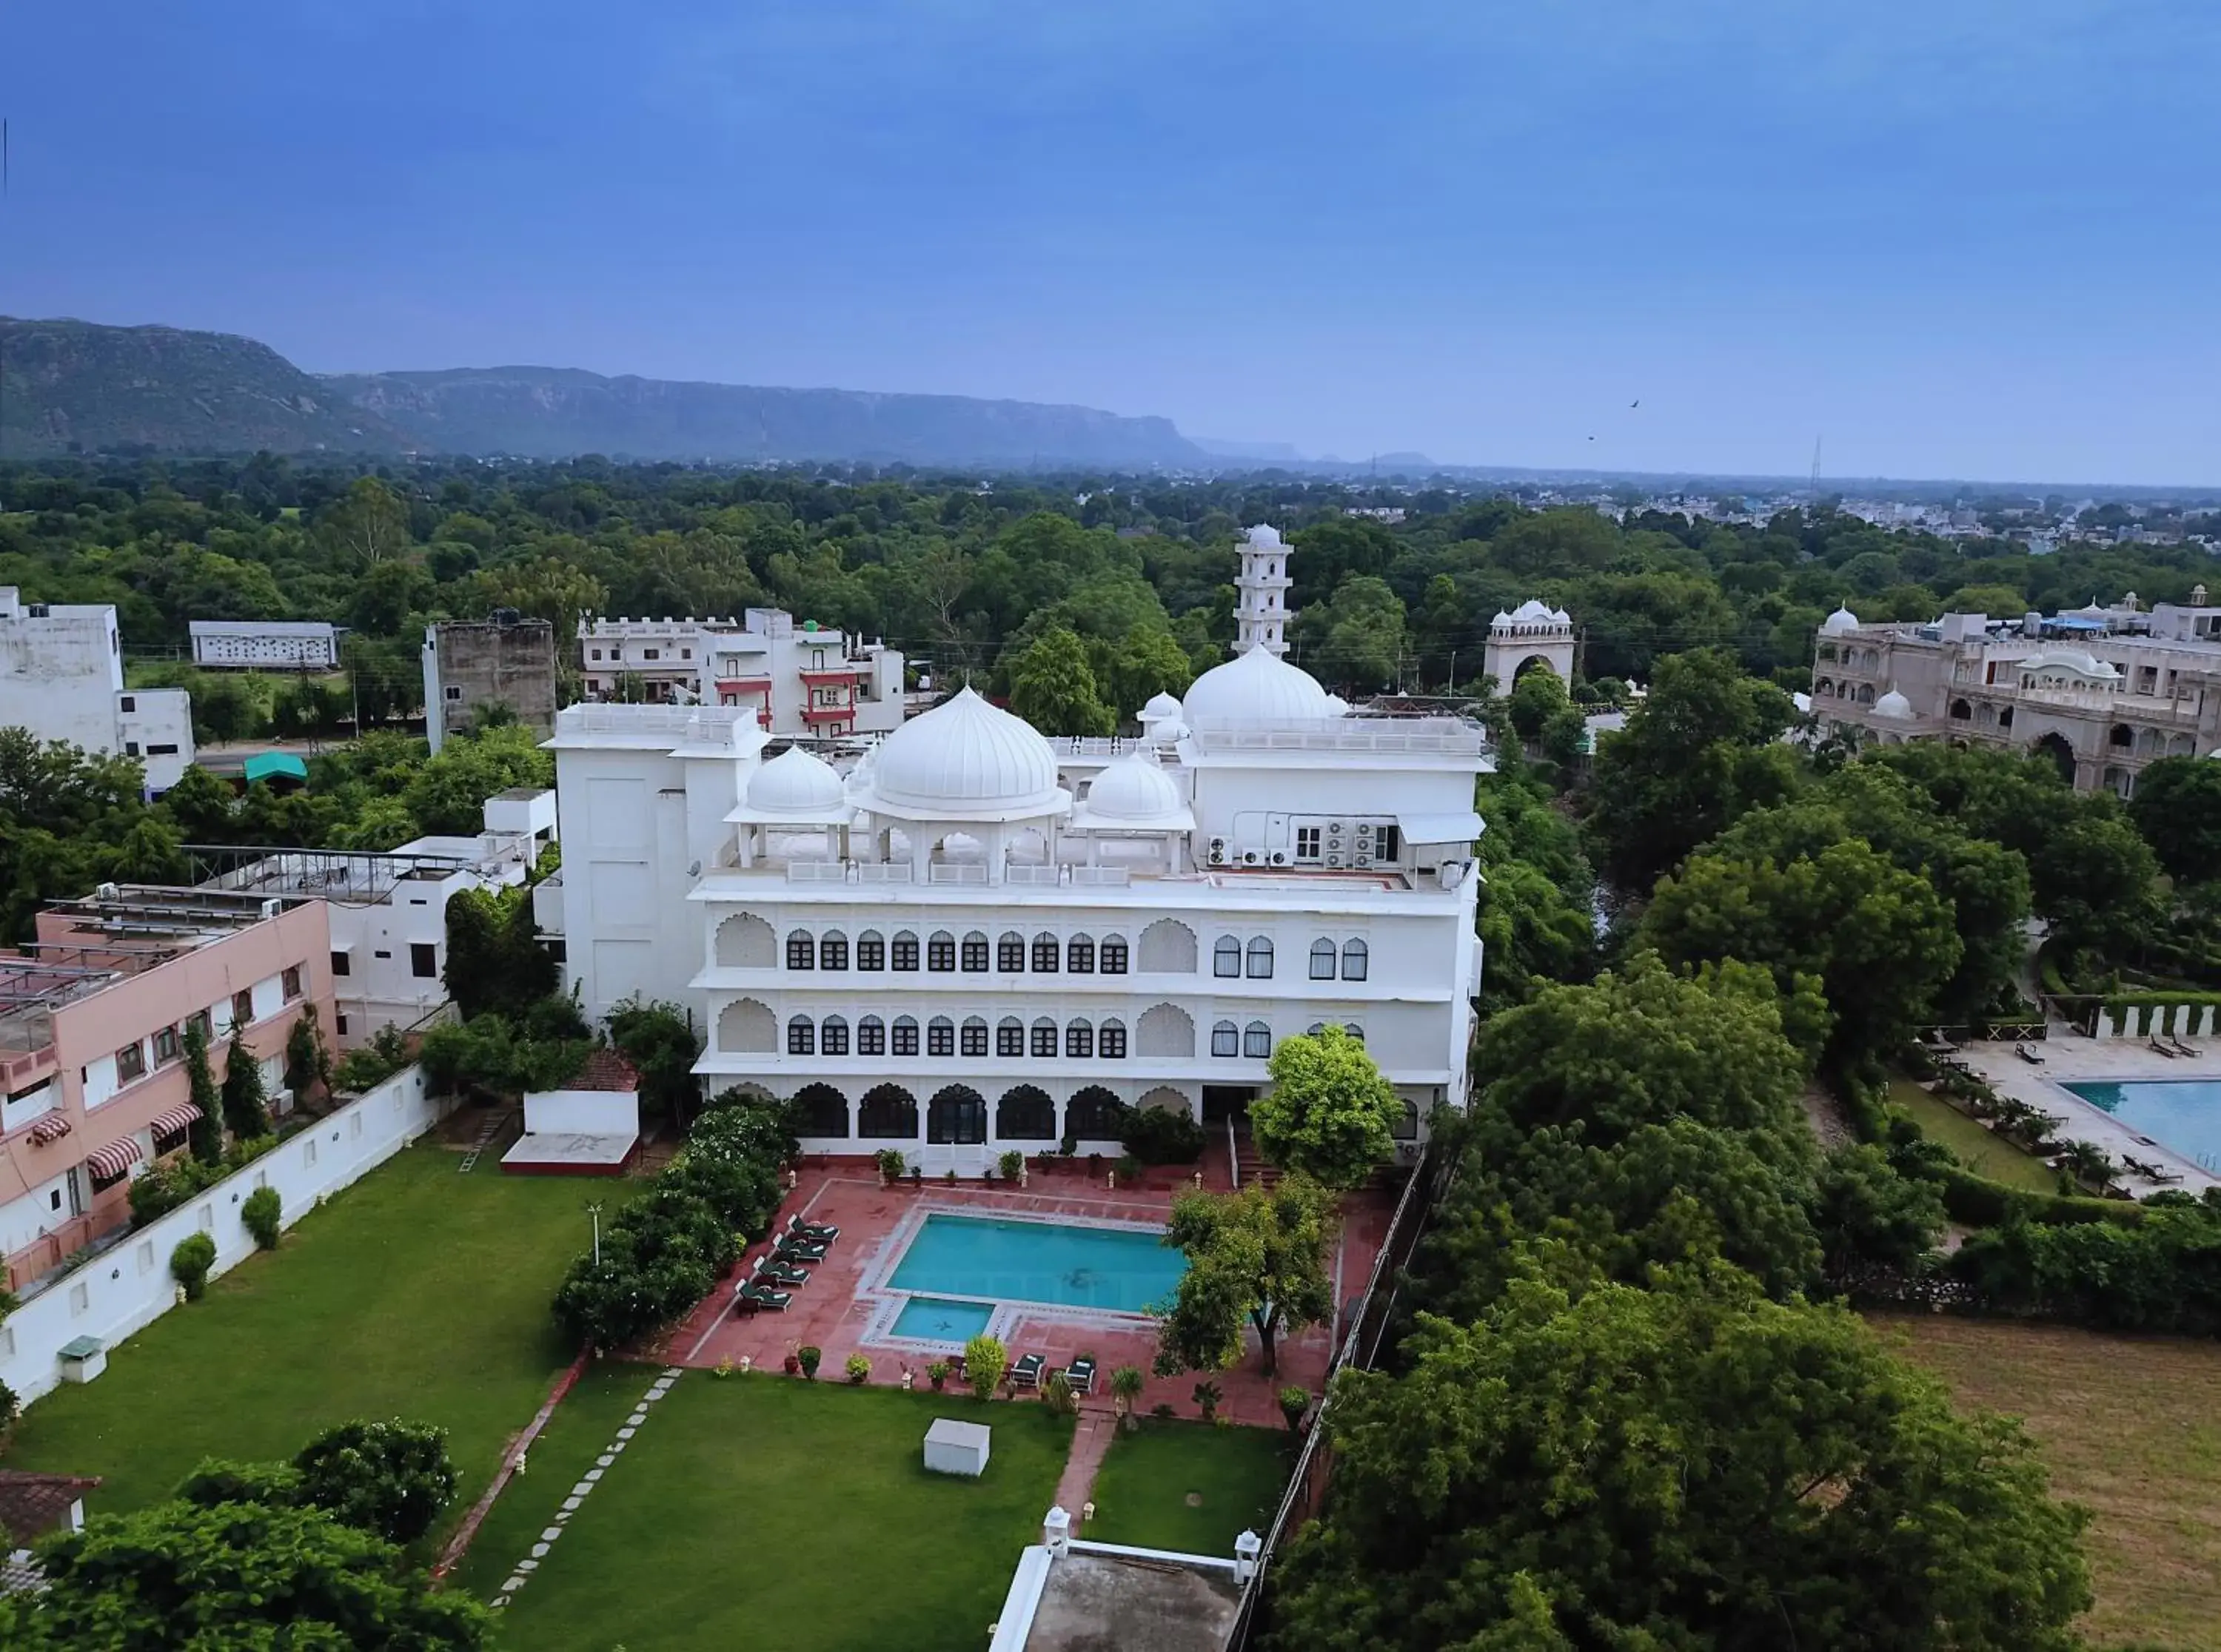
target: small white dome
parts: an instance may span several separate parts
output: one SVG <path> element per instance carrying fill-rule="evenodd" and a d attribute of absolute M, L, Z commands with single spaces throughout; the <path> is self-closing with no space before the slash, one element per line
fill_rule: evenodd
<path fill-rule="evenodd" d="M 1565 611 L 1553 608 L 1537 599 L 1529 599 L 1514 610 L 1498 612 L 1493 625 L 1554 624 L 1570 623 L 1569 617 Z"/>
<path fill-rule="evenodd" d="M 1259 725 L 1317 720 L 1337 715 L 1324 689 L 1308 674 L 1263 647 L 1255 647 L 1203 674 L 1191 685 L 1184 702 L 1185 715 L 1191 725 Z"/>
<path fill-rule="evenodd" d="M 2121 674 L 2112 664 L 2098 659 L 2086 650 L 2060 648 L 2042 651 L 2017 661 L 2018 670 L 2025 674 L 2052 670 L 2104 682 L 2118 679 Z"/>
<path fill-rule="evenodd" d="M 1161 691 L 1148 701 L 1142 709 L 1140 715 L 1142 721 L 1161 721 L 1179 719 L 1184 714 L 1181 700 L 1167 692 Z"/>
<path fill-rule="evenodd" d="M 1248 528 L 1246 535 L 1246 543 L 1250 548 L 1261 550 L 1280 548 L 1284 543 L 1277 527 L 1268 523 L 1261 523 Z"/>
<path fill-rule="evenodd" d="M 1351 708 L 1347 701 L 1339 695 L 1329 694 L 1327 697 L 1329 716 L 1346 716 L 1350 714 Z"/>
<path fill-rule="evenodd" d="M 1846 607 L 1840 607 L 1824 621 L 1822 630 L 1824 634 L 1834 635 L 1842 634 L 1856 628 L 1860 623 L 1857 616 Z"/>
<path fill-rule="evenodd" d="M 1892 689 L 1879 696 L 1873 707 L 1874 714 L 1879 717 L 1896 719 L 1910 719 L 1913 714 L 1910 701 L 1900 692 Z"/>
<path fill-rule="evenodd" d="M 1182 806 L 1178 789 L 1168 775 L 1145 757 L 1134 753 L 1107 764 L 1092 783 L 1085 803 L 1090 815 L 1106 820 L 1147 820 L 1177 813 Z"/>
<path fill-rule="evenodd" d="M 967 687 L 946 702 L 905 722 L 882 742 L 865 807 L 890 804 L 895 811 L 932 818 L 938 810 L 970 817 L 990 813 L 1012 819 L 1060 811 L 1067 801 L 1058 787 L 1055 756 L 1046 739 L 1024 720 L 995 707 Z"/>
<path fill-rule="evenodd" d="M 760 766 L 750 780 L 746 793 L 749 809 L 766 814 L 816 815 L 840 809 L 845 800 L 845 788 L 840 776 L 827 762 L 797 745 Z"/>

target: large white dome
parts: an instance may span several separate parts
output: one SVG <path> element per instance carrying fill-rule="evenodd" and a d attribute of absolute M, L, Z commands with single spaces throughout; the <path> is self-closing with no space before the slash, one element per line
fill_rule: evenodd
<path fill-rule="evenodd" d="M 1126 756 L 1105 766 L 1091 786 L 1085 803 L 1089 814 L 1100 820 L 1144 821 L 1177 814 L 1183 806 L 1176 785 L 1157 764 L 1140 754 Z"/>
<path fill-rule="evenodd" d="M 1873 710 L 1875 716 L 1894 719 L 1909 719 L 1913 715 L 1911 706 L 1905 696 L 1893 689 L 1881 695 L 1874 703 Z"/>
<path fill-rule="evenodd" d="M 746 795 L 749 809 L 759 814 L 813 816 L 840 809 L 844 802 L 844 785 L 840 776 L 827 762 L 796 745 L 761 766 L 749 781 Z"/>
<path fill-rule="evenodd" d="M 1822 628 L 1824 634 L 1838 635 L 1855 630 L 1860 623 L 1857 616 L 1846 607 L 1840 607 L 1824 621 Z"/>
<path fill-rule="evenodd" d="M 1191 726 L 1219 725 L 1254 726 L 1323 720 L 1337 714 L 1326 691 L 1312 676 L 1263 647 L 1255 647 L 1203 674 L 1190 687 L 1184 701 L 1184 714 Z"/>
<path fill-rule="evenodd" d="M 868 795 L 858 800 L 867 807 L 923 818 L 1019 818 L 1061 811 L 1068 801 L 1058 787 L 1056 759 L 1047 740 L 1027 722 L 992 705 L 967 687 L 946 702 L 901 725 L 880 744 Z"/>

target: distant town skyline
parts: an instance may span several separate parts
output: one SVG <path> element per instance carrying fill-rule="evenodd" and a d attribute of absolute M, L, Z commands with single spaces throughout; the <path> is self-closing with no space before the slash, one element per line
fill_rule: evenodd
<path fill-rule="evenodd" d="M 661 377 L 1006 397 L 1168 416 L 1188 435 L 1339 455 L 1414 451 L 1456 464 L 1802 477 L 1821 436 L 1823 474 L 2180 486 L 2221 483 L 2221 408 L 2202 390 L 2221 365 L 2205 276 L 2221 240 L 2208 157 L 2221 141 L 2221 20 L 2140 0 L 2034 0 L 2014 9 L 1876 3 L 1827 16 L 1748 0 L 1585 6 L 1010 3 L 666 5 L 644 16 L 578 5 L 253 4 L 186 15 L 92 1 L 17 18 L 0 85 L 13 154 L 0 220 L 0 289 L 9 313 L 218 328 L 260 339 L 317 371 L 526 363 Z"/>

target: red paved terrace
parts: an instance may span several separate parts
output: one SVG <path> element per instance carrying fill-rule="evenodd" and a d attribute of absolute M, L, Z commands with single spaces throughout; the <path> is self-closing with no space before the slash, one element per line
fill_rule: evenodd
<path fill-rule="evenodd" d="M 847 1356 L 860 1350 L 873 1361 L 872 1382 L 898 1385 L 906 1371 L 924 1389 L 926 1357 L 911 1350 L 866 1343 L 875 1304 L 857 1292 L 884 1260 L 897 1223 L 919 1206 L 1162 1224 L 1174 1198 L 1192 1182 L 1167 1170 L 1151 1172 L 1154 1185 L 1111 1191 L 1077 1165 L 1063 1174 L 1031 1173 L 1025 1189 L 933 1181 L 882 1189 L 870 1160 L 835 1158 L 805 1168 L 774 1219 L 782 1229 L 791 1214 L 840 1227 L 840 1237 L 785 1311 L 735 1315 L 732 1293 L 768 1245 L 752 1245 L 731 1275 L 670 1335 L 660 1357 L 698 1368 L 748 1360 L 755 1368 L 775 1370 L 800 1346 L 815 1345 L 823 1352 L 819 1381 L 841 1381 Z M 1245 1424 L 1285 1426 L 1276 1392 L 1292 1383 L 1319 1391 L 1348 1307 L 1364 1288 L 1392 1213 L 1392 1195 L 1372 1191 L 1345 1200 L 1341 1235 L 1328 1265 L 1339 1308 L 1334 1322 L 1281 1339 L 1277 1376 L 1268 1380 L 1261 1371 L 1254 1332 L 1242 1362 L 1215 1377 L 1224 1393 L 1220 1413 Z M 1026 1315 L 1021 1307 L 1009 1350 L 1012 1357 L 1040 1352 L 1054 1370 L 1084 1350 L 1097 1356 L 1099 1371 L 1095 1396 L 1082 1405 L 1110 1409 L 1110 1372 L 1129 1363 L 1149 1372 L 1157 1342 L 1153 1326 L 1136 1319 L 1119 1329 L 1100 1329 Z M 1193 1389 L 1204 1373 L 1148 1379 L 1140 1402 L 1142 1410 L 1169 1401 L 1183 1417 L 1196 1415 Z M 1204 1186 L 1223 1192 L 1227 1187 L 1223 1153 L 1206 1167 Z"/>

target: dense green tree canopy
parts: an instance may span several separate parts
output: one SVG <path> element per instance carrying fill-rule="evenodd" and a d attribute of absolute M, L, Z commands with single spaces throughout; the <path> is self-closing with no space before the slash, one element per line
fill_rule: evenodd
<path fill-rule="evenodd" d="M 1159 1374 L 1229 1368 L 1242 1356 L 1244 1325 L 1259 1337 L 1265 1374 L 1274 1373 L 1278 1339 L 1286 1332 L 1321 1322 L 1333 1311 L 1333 1287 L 1327 1273 L 1327 1248 L 1335 1226 L 1335 1200 L 1324 1189 L 1302 1175 L 1289 1175 L 1271 1188 L 1255 1182 L 1232 1194 L 1191 1193 L 1175 1200 L 1164 1242 L 1184 1251 L 1188 1264 L 1172 1304 L 1161 1310 L 1160 1343 L 1154 1363 Z"/>
<path fill-rule="evenodd" d="M 1339 1025 L 1327 1025 L 1316 1032 L 1283 1038 L 1273 1049 L 1268 1065 L 1273 1084 L 1266 1094 L 1250 1102 L 1248 1115 L 1259 1150 L 1270 1163 L 1306 1175 L 1331 1189 L 1357 1188 L 1393 1153 L 1392 1127 L 1402 1116 L 1403 1104 L 1361 1039 Z"/>

